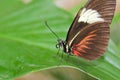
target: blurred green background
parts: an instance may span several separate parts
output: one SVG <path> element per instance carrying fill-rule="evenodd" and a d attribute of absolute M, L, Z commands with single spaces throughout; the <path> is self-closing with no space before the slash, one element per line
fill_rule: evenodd
<path fill-rule="evenodd" d="M 56 57 L 57 50 L 55 47 L 55 45 L 57 41 L 56 37 L 51 33 L 44 23 L 45 19 L 47 21 L 49 25 L 53 30 L 61 39 L 65 40 L 66 35 L 70 25 L 73 20 L 75 15 L 80 8 L 85 4 L 87 0 L 0 0 L 0 80 L 119 80 L 120 78 L 119 73 L 120 75 L 120 35 L 119 37 L 120 31 L 120 1 L 118 0 L 117 0 L 117 4 L 116 11 L 113 21 L 111 25 L 111 38 L 109 42 L 109 45 L 105 54 L 100 59 L 93 61 L 87 61 L 83 59 L 74 56 L 70 56 L 69 59 L 65 53 L 64 56 L 62 60 L 61 59 L 61 54 L 57 56 Z"/>

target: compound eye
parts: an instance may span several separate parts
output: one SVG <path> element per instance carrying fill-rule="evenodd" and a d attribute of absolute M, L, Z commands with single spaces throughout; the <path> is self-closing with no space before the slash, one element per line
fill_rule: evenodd
<path fill-rule="evenodd" d="M 58 44 L 56 44 L 56 48 L 60 48 L 60 45 Z"/>

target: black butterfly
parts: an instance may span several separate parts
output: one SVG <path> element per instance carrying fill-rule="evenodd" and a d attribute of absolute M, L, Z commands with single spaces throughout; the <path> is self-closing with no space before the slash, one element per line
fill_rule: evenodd
<path fill-rule="evenodd" d="M 110 32 L 109 27 L 110 23 L 111 25 L 112 18 L 113 18 L 116 5 L 116 0 L 88 0 L 88 3 L 81 9 L 80 9 L 75 18 L 72 24 L 71 25 L 67 34 L 66 40 L 64 41 L 60 39 L 58 39 L 58 41 L 57 48 L 58 48 L 62 47 L 64 52 L 68 54 L 72 54 L 76 56 L 79 56 L 85 59 L 89 60 L 93 60 L 98 58 L 104 53 L 105 53 L 106 48 L 108 44 Z"/>

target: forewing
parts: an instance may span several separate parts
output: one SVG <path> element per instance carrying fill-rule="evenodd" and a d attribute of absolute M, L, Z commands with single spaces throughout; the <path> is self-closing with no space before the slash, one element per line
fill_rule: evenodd
<path fill-rule="evenodd" d="M 108 44 L 109 38 L 109 34 L 110 34 L 109 30 L 109 26 L 108 25 L 110 24 L 103 22 L 102 23 L 98 22 L 100 23 L 95 23 L 87 26 L 79 32 L 78 33 L 76 37 L 75 36 L 73 42 L 70 42 L 72 46 L 72 52 L 74 55 L 82 57 L 88 60 L 93 60 L 99 58 L 105 51 Z"/>
<path fill-rule="evenodd" d="M 114 13 L 116 5 L 116 0 L 89 0 L 87 4 L 86 3 L 85 8 L 90 9 L 96 10 L 98 12 L 102 15 L 101 17 L 105 19 L 105 21 L 109 23 L 110 24 L 114 15 Z"/>
<path fill-rule="evenodd" d="M 71 25 L 67 34 L 66 41 L 66 42 L 70 43 L 69 42 L 74 36 L 74 35 L 84 27 L 87 25 L 88 25 L 88 23 L 80 22 L 78 22 L 79 18 L 80 18 L 80 14 L 83 8 L 79 10 Z"/>
<path fill-rule="evenodd" d="M 116 4 L 116 0 L 88 0 L 88 2 L 85 6 L 85 7 L 80 10 L 76 16 L 68 32 L 66 39 L 66 43 L 70 46 L 72 45 L 69 45 L 69 41 L 70 43 L 71 41 L 76 34 L 81 30 L 88 25 L 93 24 L 97 22 L 107 22 L 109 24 L 111 23 L 114 13 Z"/>

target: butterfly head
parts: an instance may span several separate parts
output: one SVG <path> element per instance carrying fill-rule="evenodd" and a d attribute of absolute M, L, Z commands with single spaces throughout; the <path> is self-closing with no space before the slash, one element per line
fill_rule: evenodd
<path fill-rule="evenodd" d="M 71 53 L 71 50 L 69 46 L 68 47 L 68 43 L 67 45 L 66 42 L 60 39 L 56 40 L 59 42 L 56 44 L 56 48 L 60 49 L 61 47 L 63 50 L 63 52 L 67 53 Z"/>
<path fill-rule="evenodd" d="M 56 49 L 57 47 L 58 49 L 65 46 L 65 44 L 63 40 L 59 39 L 56 41 L 58 41 L 56 45 Z"/>

